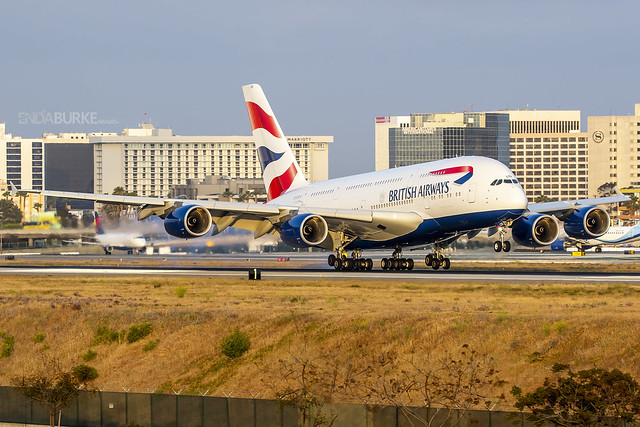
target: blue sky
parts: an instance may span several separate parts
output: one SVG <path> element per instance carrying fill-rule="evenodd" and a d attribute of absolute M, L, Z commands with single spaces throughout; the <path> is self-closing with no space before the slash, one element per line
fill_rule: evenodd
<path fill-rule="evenodd" d="M 374 170 L 374 122 L 376 116 L 432 112 L 459 112 L 472 107 L 476 111 L 500 109 L 581 109 L 586 130 L 586 115 L 633 114 L 634 103 L 640 103 L 640 55 L 637 50 L 639 3 L 635 1 L 488 1 L 301 1 L 122 1 L 96 2 L 80 1 L 46 2 L 25 0 L 17 2 L 1 1 L 0 122 L 7 122 L 7 131 L 25 137 L 39 137 L 43 131 L 120 131 L 126 127 L 134 127 L 148 115 L 156 127 L 172 127 L 180 135 L 249 135 L 250 129 L 241 90 L 242 84 L 261 83 L 286 135 L 334 135 L 335 141 L 330 150 L 330 177 L 336 177 Z M 21 115 L 38 112 L 93 112 L 102 125 L 79 125 L 19 123 Z"/>

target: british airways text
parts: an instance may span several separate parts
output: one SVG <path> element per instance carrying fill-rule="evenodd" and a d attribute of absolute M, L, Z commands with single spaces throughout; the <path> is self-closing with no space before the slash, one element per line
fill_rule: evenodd
<path fill-rule="evenodd" d="M 446 194 L 450 191 L 449 186 L 449 181 L 444 181 L 442 182 L 432 183 L 419 186 L 404 187 L 399 189 L 389 190 L 389 202 L 399 201 L 412 199 L 418 197 L 424 197 L 433 195 Z"/>

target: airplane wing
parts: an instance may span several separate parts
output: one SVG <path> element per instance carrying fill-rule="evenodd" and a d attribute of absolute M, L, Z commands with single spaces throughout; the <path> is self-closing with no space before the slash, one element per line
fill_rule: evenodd
<path fill-rule="evenodd" d="M 102 244 L 97 242 L 93 242 L 81 240 L 63 240 L 64 243 L 76 244 L 83 245 L 88 245 L 105 246 Z"/>
<path fill-rule="evenodd" d="M 21 190 L 27 192 L 41 194 L 45 196 L 74 199 L 90 200 L 101 203 L 137 206 L 138 219 L 142 220 L 152 215 L 156 215 L 163 219 L 178 207 L 189 205 L 196 205 L 208 210 L 216 226 L 215 232 L 218 233 L 230 226 L 254 231 L 256 238 L 275 231 L 278 226 L 297 214 L 312 214 L 322 216 L 325 220 L 330 231 L 339 232 L 368 239 L 380 241 L 406 234 L 414 230 L 424 221 L 423 217 L 414 212 L 396 211 L 357 210 L 336 208 L 282 205 L 275 203 L 262 204 L 250 203 L 162 198 L 67 192 L 50 190 Z"/>
<path fill-rule="evenodd" d="M 620 194 L 619 195 L 599 198 L 565 201 L 560 201 L 536 203 L 532 203 L 527 206 L 530 213 L 544 213 L 553 215 L 559 218 L 565 217 L 575 210 L 587 206 L 592 206 L 617 203 L 628 201 L 630 197 Z"/>

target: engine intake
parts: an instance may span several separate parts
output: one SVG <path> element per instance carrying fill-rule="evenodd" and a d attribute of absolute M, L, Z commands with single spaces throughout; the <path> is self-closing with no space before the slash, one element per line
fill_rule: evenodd
<path fill-rule="evenodd" d="M 290 246 L 301 248 L 320 245 L 326 239 L 328 232 L 328 227 L 326 221 L 320 215 L 306 214 L 299 214 L 285 222 L 280 228 L 280 236 L 284 243 Z"/>
<path fill-rule="evenodd" d="M 210 212 L 206 208 L 196 205 L 185 205 L 168 214 L 164 221 L 164 227 L 168 234 L 176 237 L 185 238 L 191 238 L 203 236 L 211 229 L 212 219 Z"/>
<path fill-rule="evenodd" d="M 589 206 L 575 210 L 564 219 L 564 230 L 570 237 L 588 239 L 598 237 L 606 233 L 609 227 L 610 219 L 608 213 L 601 208 L 593 206 Z"/>
<path fill-rule="evenodd" d="M 529 247 L 536 247 L 549 245 L 557 239 L 559 232 L 558 224 L 552 216 L 544 214 L 536 214 L 521 218 L 514 222 L 512 229 L 512 237 L 517 244 Z"/>

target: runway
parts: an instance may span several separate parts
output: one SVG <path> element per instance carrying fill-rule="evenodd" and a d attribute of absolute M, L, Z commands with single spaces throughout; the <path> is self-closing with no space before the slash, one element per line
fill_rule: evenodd
<path fill-rule="evenodd" d="M 262 280 L 273 279 L 386 280 L 419 281 L 445 281 L 475 283 L 518 283 L 531 282 L 554 283 L 613 283 L 640 284 L 640 274 L 633 272 L 600 272 L 592 270 L 591 265 L 635 264 L 640 260 L 640 256 L 614 252 L 593 254 L 577 259 L 565 253 L 546 253 L 528 252 L 501 254 L 477 251 L 467 251 L 451 255 L 452 267 L 449 271 L 427 269 L 422 262 L 423 253 L 406 254 L 416 259 L 417 268 L 412 271 L 381 271 L 378 260 L 387 254 L 372 254 L 376 267 L 373 271 L 336 271 L 326 264 L 326 253 L 214 254 L 194 254 L 166 256 L 124 255 L 120 256 L 72 255 L 36 255 L 14 254 L 16 265 L 11 262 L 0 262 L 0 275 L 49 275 L 136 276 L 249 278 L 249 269 L 260 268 Z M 531 262 L 548 264 L 571 263 L 571 272 L 543 272 L 524 269 L 501 271 L 499 267 L 520 262 Z M 95 265 L 72 265 L 75 263 L 91 263 Z M 137 263 L 144 263 L 156 265 L 134 265 Z M 456 263 L 465 265 L 457 268 Z M 486 270 L 490 267 L 496 267 L 491 271 Z M 98 265 L 107 262 L 111 265 Z"/>
<path fill-rule="evenodd" d="M 261 279 L 303 279 L 308 280 L 319 279 L 342 280 L 346 279 L 373 280 L 432 281 L 477 282 L 543 282 L 564 283 L 571 282 L 640 284 L 640 276 L 634 273 L 624 274 L 598 273 L 569 273 L 565 274 L 555 273 L 526 273 L 486 272 L 432 272 L 428 271 L 396 272 L 375 271 L 365 272 L 339 272 L 331 270 L 301 270 L 261 269 Z M 21 275 L 48 275 L 135 276 L 216 277 L 247 278 L 249 269 L 232 269 L 148 268 L 104 267 L 1 267 L 0 274 Z"/>

